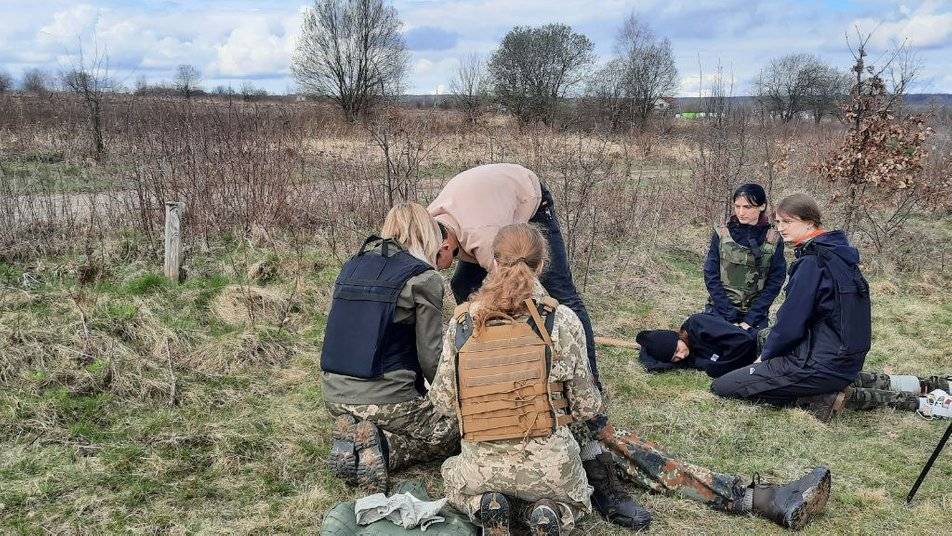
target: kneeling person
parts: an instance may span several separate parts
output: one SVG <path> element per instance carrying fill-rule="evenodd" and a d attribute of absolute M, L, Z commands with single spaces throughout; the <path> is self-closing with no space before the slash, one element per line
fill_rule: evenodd
<path fill-rule="evenodd" d="M 578 519 L 591 512 L 590 490 L 580 454 L 580 448 L 568 426 L 573 420 L 583 421 L 597 417 L 603 402 L 589 370 L 583 326 L 572 310 L 543 295 L 537 283 L 547 248 L 539 231 L 526 223 L 502 227 L 493 243 L 495 266 L 472 301 L 459 305 L 444 340 L 443 356 L 431 394 L 438 410 L 461 421 L 462 453 L 443 463 L 442 474 L 449 503 L 483 526 L 484 534 L 509 535 L 509 514 L 519 503 L 530 505 L 528 520 L 534 534 L 558 534 L 572 529 Z"/>
<path fill-rule="evenodd" d="M 442 240 L 439 227 L 422 206 L 414 203 L 404 203 L 391 209 L 381 230 L 382 237 L 370 236 L 357 254 L 345 263 L 336 283 L 321 358 L 323 396 L 327 409 L 336 419 L 329 464 L 336 475 L 352 483 L 356 481 L 373 491 L 386 492 L 389 472 L 417 462 L 445 458 L 458 450 L 459 436 L 456 420 L 438 415 L 427 396 L 424 381 L 432 382 L 441 355 L 443 279 L 434 268 L 436 255 Z"/>

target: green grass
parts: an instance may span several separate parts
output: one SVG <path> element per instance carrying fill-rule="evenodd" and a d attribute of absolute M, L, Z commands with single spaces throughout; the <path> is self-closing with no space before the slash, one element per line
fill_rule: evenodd
<path fill-rule="evenodd" d="M 140 249 L 129 236 L 109 248 L 110 269 L 96 285 L 82 288 L 59 266 L 74 265 L 79 259 L 44 260 L 28 268 L 46 283 L 34 291 L 0 295 L 0 339 L 0 363 L 0 495 L 0 533 L 315 533 L 332 504 L 360 495 L 329 475 L 322 462 L 328 451 L 330 422 L 321 402 L 319 352 L 336 265 L 320 250 L 307 250 L 301 259 L 290 253 L 219 244 L 205 257 L 191 259 L 193 276 L 182 285 L 168 283 L 155 273 L 157 264 L 128 259 Z M 847 414 L 834 424 L 825 426 L 800 410 L 778 410 L 715 398 L 709 391 L 710 379 L 697 371 L 648 376 L 630 351 L 602 349 L 599 362 L 611 398 L 610 415 L 616 427 L 634 430 L 685 460 L 719 471 L 780 481 L 795 478 L 817 463 L 829 464 L 835 477 L 829 511 L 805 530 L 805 534 L 928 534 L 947 525 L 952 499 L 952 466 L 947 455 L 939 460 L 912 508 L 904 507 L 903 497 L 946 425 L 887 410 Z M 874 277 L 874 344 L 868 368 L 920 373 L 952 370 L 950 285 L 917 275 L 898 277 Z M 641 275 L 616 288 L 618 282 L 594 270 L 587 297 L 599 334 L 632 337 L 639 329 L 673 327 L 703 304 L 705 294 L 700 274 L 701 250 L 662 244 Z M 781 534 L 775 525 L 759 518 L 728 516 L 691 501 L 633 490 L 633 495 L 656 513 L 650 534 Z M 285 326 L 271 310 L 261 310 L 254 325 L 228 322 L 216 312 L 228 290 L 243 284 L 247 265 L 274 254 L 280 268 L 266 288 L 280 296 L 295 295 Z M 421 478 L 433 496 L 443 496 L 437 462 L 396 474 L 395 479 Z M 593 536 L 630 533 L 591 517 L 580 528 Z M 0 284 L 17 289 L 22 266 L 0 265 Z M 86 310 L 89 338 L 84 338 L 79 305 Z"/>

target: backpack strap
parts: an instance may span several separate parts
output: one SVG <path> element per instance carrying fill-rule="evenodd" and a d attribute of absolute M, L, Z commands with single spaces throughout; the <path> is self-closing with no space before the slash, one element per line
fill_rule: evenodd
<path fill-rule="evenodd" d="M 725 236 L 729 236 L 729 230 L 725 222 L 720 224 L 713 227 L 715 234 L 722 240 Z"/>
<path fill-rule="evenodd" d="M 542 320 L 537 307 L 535 301 L 530 298 L 525 300 L 525 303 L 529 313 L 539 330 L 539 333 L 548 348 L 553 348 L 553 344 L 550 335 L 549 330 L 546 326 L 547 323 Z"/>

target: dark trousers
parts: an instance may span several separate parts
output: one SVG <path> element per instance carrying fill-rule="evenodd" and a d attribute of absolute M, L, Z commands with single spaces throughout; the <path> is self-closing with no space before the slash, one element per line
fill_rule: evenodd
<path fill-rule="evenodd" d="M 596 385 L 600 385 L 595 353 L 594 336 L 590 317 L 574 283 L 568 261 L 565 243 L 554 210 L 554 201 L 548 189 L 542 185 L 542 199 L 539 209 L 529 221 L 537 226 L 549 243 L 549 262 L 540 278 L 541 283 L 551 297 L 570 308 L 579 317 L 584 329 L 589 363 Z M 459 261 L 455 272 L 451 280 L 450 285 L 457 303 L 464 303 L 472 293 L 479 289 L 488 272 L 477 264 L 464 261 Z"/>
<path fill-rule="evenodd" d="M 728 373 L 713 381 L 710 389 L 718 396 L 729 398 L 740 398 L 780 406 L 790 405 L 801 397 L 838 392 L 852 382 L 818 370 L 799 367 L 792 359 L 777 357 L 767 361 L 746 366 Z"/>

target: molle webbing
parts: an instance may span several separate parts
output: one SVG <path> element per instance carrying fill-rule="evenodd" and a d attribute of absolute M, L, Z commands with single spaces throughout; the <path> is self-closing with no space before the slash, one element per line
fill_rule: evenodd
<path fill-rule="evenodd" d="M 457 354 L 458 410 L 462 438 L 472 441 L 489 441 L 550 436 L 556 428 L 572 421 L 563 383 L 548 383 L 551 354 L 547 352 L 546 342 L 528 322 L 513 321 L 484 327 L 481 334 L 468 337 Z M 468 307 L 457 310 L 460 315 L 468 315 Z M 547 303 L 549 315 L 553 315 L 555 307 Z M 539 330 L 548 335 L 544 322 Z M 537 312 L 533 316 L 541 319 Z"/>

